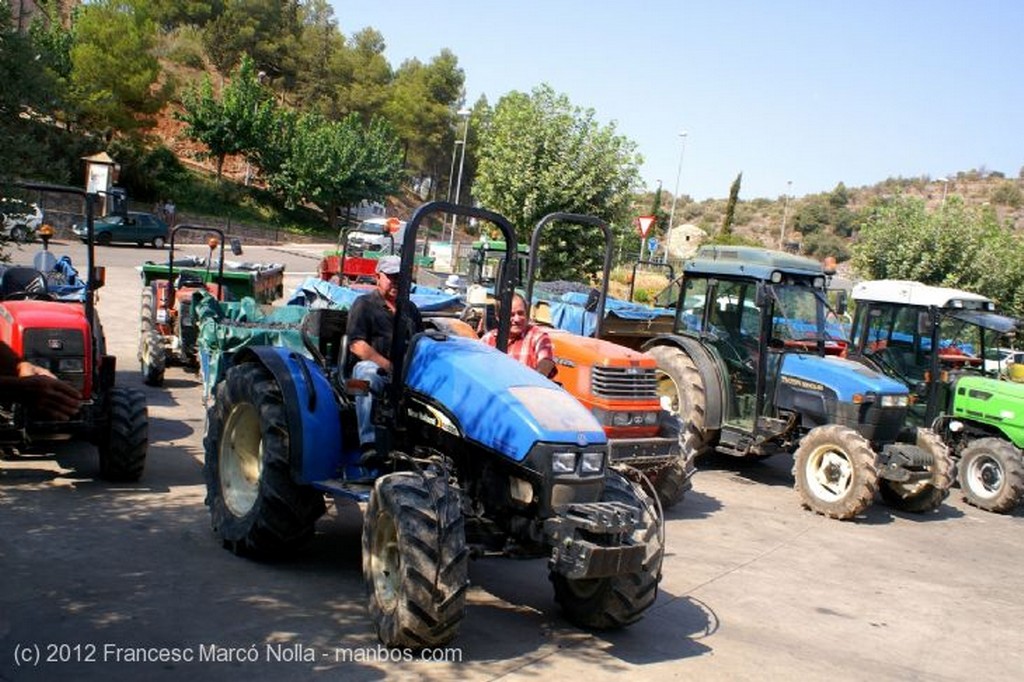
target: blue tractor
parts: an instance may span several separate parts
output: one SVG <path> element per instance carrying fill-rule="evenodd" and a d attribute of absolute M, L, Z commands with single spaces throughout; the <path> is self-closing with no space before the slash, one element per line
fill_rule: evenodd
<path fill-rule="evenodd" d="M 686 263 L 675 307 L 674 333 L 657 336 L 643 348 L 658 361 L 662 393 L 688 425 L 683 448 L 695 457 L 713 450 L 745 458 L 762 458 L 778 453 L 792 453 L 795 485 L 804 506 L 820 514 L 839 519 L 851 519 L 865 510 L 879 491 L 886 502 L 904 511 L 921 512 L 936 508 L 949 493 L 952 466 L 948 450 L 934 432 L 925 428 L 905 428 L 910 396 L 905 385 L 859 363 L 844 359 L 849 337 L 826 298 L 826 274 L 821 264 L 811 259 L 759 248 L 734 246 L 708 246 Z"/>
<path fill-rule="evenodd" d="M 570 621 L 584 627 L 613 628 L 634 623 L 655 600 L 663 555 L 662 518 L 655 499 L 608 465 L 608 440 L 595 418 L 563 389 L 500 351 L 473 340 L 433 331 L 411 334 L 400 324 L 392 346 L 393 374 L 385 395 L 377 396 L 374 407 L 378 451 L 387 453 L 387 463 L 372 471 L 361 467 L 353 395 L 366 388 L 346 375 L 345 310 L 311 310 L 302 322 L 305 349 L 270 346 L 247 348 L 235 354 L 208 410 L 204 468 L 213 527 L 225 546 L 239 554 L 261 557 L 287 554 L 312 536 L 326 496 L 365 502 L 362 538 L 363 575 L 377 636 L 387 646 L 423 648 L 443 644 L 454 638 L 465 613 L 469 557 L 486 553 L 546 557 L 556 598 Z M 433 213 L 456 213 L 491 222 L 505 234 L 508 267 L 499 290 L 503 311 L 511 308 L 516 247 L 513 228 L 502 215 L 437 201 L 420 207 L 412 217 L 403 247 L 396 318 L 409 308 L 417 230 Z M 498 349 L 506 348 L 510 321 L 504 316 L 499 325 Z"/>

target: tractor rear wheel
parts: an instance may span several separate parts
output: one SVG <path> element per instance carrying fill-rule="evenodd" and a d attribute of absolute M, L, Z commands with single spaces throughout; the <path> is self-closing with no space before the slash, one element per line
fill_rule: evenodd
<path fill-rule="evenodd" d="M 107 480 L 122 482 L 133 482 L 139 480 L 143 472 L 148 446 L 148 415 L 145 396 L 141 391 L 116 387 L 111 389 L 108 401 L 110 412 L 106 431 L 97 444 L 101 477 Z"/>
<path fill-rule="evenodd" d="M 377 479 L 364 516 L 362 535 L 362 571 L 369 599 L 369 611 L 381 642 L 388 647 L 422 648 L 443 645 L 455 637 L 465 613 L 465 598 L 468 585 L 468 551 L 458 492 L 449 483 L 446 477 L 435 473 L 397 472 Z"/>
<path fill-rule="evenodd" d="M 210 507 L 212 525 L 225 547 L 237 554 L 264 557 L 280 555 L 303 544 L 313 536 L 316 521 L 325 511 L 323 494 L 311 487 L 296 483 L 292 478 L 289 457 L 290 434 L 281 390 L 271 373 L 259 363 L 244 363 L 231 368 L 217 389 L 215 401 L 209 411 L 207 431 L 204 441 L 205 455 L 204 472 L 207 488 L 206 504 Z"/>
<path fill-rule="evenodd" d="M 853 518 L 864 511 L 872 502 L 879 486 L 874 453 L 868 441 L 852 428 L 835 425 L 815 427 L 803 437 L 794 455 L 794 467 L 795 487 L 805 507 L 819 514 L 842 520 Z"/>
<path fill-rule="evenodd" d="M 963 497 L 966 502 L 981 509 L 997 513 L 1006 513 L 1013 510 L 1024 497 L 1024 464 L 1020 451 L 1010 443 L 998 438 L 983 438 L 972 441 L 961 453 L 961 459 L 958 466 L 958 478 Z"/>
<path fill-rule="evenodd" d="M 142 293 L 140 308 L 140 333 L 138 354 L 143 382 L 151 386 L 162 386 L 166 367 L 166 350 L 163 340 L 155 321 L 155 300 L 153 288 L 145 288 Z"/>
<path fill-rule="evenodd" d="M 695 363 L 686 352 L 672 346 L 657 346 L 646 351 L 657 363 L 658 390 L 664 409 L 678 416 L 681 421 L 680 442 L 683 457 L 691 462 L 697 457 L 711 450 L 718 441 L 718 429 L 709 430 L 706 425 L 706 389 Z"/>
<path fill-rule="evenodd" d="M 644 611 L 654 603 L 660 578 L 664 550 L 663 521 L 658 516 L 652 499 L 638 486 L 612 470 L 606 476 L 602 502 L 625 502 L 639 511 L 639 522 L 631 538 L 633 544 L 643 544 L 647 549 L 640 572 L 601 578 L 571 579 L 553 572 L 548 575 L 554 586 L 555 598 L 562 608 L 567 619 L 579 627 L 602 629 L 619 628 L 635 622 L 641 618 Z"/>
<path fill-rule="evenodd" d="M 937 508 L 948 495 L 952 479 L 952 460 L 948 449 L 939 436 L 929 429 L 919 428 L 917 432 L 917 446 L 932 456 L 929 468 L 931 475 L 930 479 L 908 483 L 902 483 L 883 479 L 880 483 L 881 498 L 892 507 L 906 512 L 919 513 Z"/>

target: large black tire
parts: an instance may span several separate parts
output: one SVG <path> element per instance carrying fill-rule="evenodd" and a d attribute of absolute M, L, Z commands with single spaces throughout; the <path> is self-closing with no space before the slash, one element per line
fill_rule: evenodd
<path fill-rule="evenodd" d="M 602 501 L 625 503 L 639 510 L 640 521 L 630 540 L 636 544 L 643 544 L 647 549 L 641 570 L 636 573 L 603 578 L 571 579 L 551 571 L 549 575 L 554 587 L 555 599 L 561 606 L 567 619 L 579 627 L 605 629 L 624 627 L 640 619 L 644 611 L 652 605 L 656 599 L 664 550 L 662 524 L 652 500 L 641 488 L 614 471 L 607 473 Z"/>
<path fill-rule="evenodd" d="M 680 443 L 684 459 L 692 462 L 695 458 L 712 450 L 718 442 L 719 429 L 708 429 L 706 425 L 706 388 L 693 360 L 681 349 L 670 346 L 657 346 L 646 351 L 657 363 L 658 391 L 662 398 L 663 408 L 677 415 L 683 426 L 680 432 Z"/>
<path fill-rule="evenodd" d="M 953 464 L 949 450 L 936 433 L 929 429 L 919 428 L 917 432 L 917 446 L 931 455 L 930 479 L 906 484 L 884 479 L 880 480 L 880 491 L 882 499 L 894 508 L 911 513 L 920 513 L 935 509 L 941 505 L 948 495 L 952 480 Z"/>
<path fill-rule="evenodd" d="M 100 476 L 107 480 L 121 482 L 133 482 L 139 480 L 143 472 L 148 446 L 148 413 L 144 394 L 138 390 L 116 387 L 111 389 L 108 401 L 110 411 L 107 429 L 97 444 L 99 458 Z"/>
<path fill-rule="evenodd" d="M 686 492 L 692 489 L 691 478 L 694 472 L 692 459 L 686 459 L 680 456 L 678 460 L 673 462 L 652 476 L 652 484 L 663 509 L 668 510 L 683 501 Z"/>
<path fill-rule="evenodd" d="M 162 336 L 156 327 L 155 316 L 154 294 L 153 289 L 146 287 L 142 292 L 140 307 L 140 334 L 138 355 L 143 382 L 151 386 L 163 386 L 167 358 L 166 349 Z"/>
<path fill-rule="evenodd" d="M 801 441 L 794 455 L 795 488 L 801 499 L 803 506 L 817 513 L 840 520 L 850 519 L 863 512 L 872 502 L 878 490 L 878 479 L 874 453 L 868 441 L 856 431 L 847 427 L 835 425 L 827 425 L 813 428 Z"/>
<path fill-rule="evenodd" d="M 465 614 L 465 598 L 468 585 L 468 551 L 458 491 L 448 484 L 447 478 L 433 473 L 397 472 L 377 479 L 365 513 L 362 534 L 362 569 L 368 596 L 368 608 L 381 642 L 388 647 L 422 648 L 443 645 L 455 637 Z"/>
<path fill-rule="evenodd" d="M 1012 511 L 1024 497 L 1024 463 L 1021 452 L 1009 442 L 998 438 L 983 438 L 972 441 L 962 452 L 958 468 L 958 478 L 963 498 L 967 503 L 987 511 L 1005 513 Z"/>
<path fill-rule="evenodd" d="M 315 522 L 325 511 L 323 494 L 311 487 L 296 483 L 292 478 L 289 457 L 290 433 L 280 388 L 268 369 L 256 363 L 244 363 L 231 368 L 217 389 L 215 401 L 208 411 L 207 431 L 204 440 L 204 475 L 207 487 L 206 503 L 210 508 L 212 525 L 225 547 L 237 554 L 261 558 L 283 555 L 307 542 L 314 534 Z"/>

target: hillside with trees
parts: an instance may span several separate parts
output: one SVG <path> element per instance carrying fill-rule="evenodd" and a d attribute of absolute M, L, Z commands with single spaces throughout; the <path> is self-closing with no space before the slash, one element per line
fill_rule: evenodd
<path fill-rule="evenodd" d="M 385 201 L 404 218 L 418 201 L 459 197 L 461 203 L 477 203 L 510 216 L 524 240 L 538 218 L 553 210 L 595 214 L 614 226 L 622 259 L 637 254 L 636 215 L 657 214 L 653 236 L 665 233 L 672 196 L 642 190 L 636 145 L 598 117 L 541 82 L 529 92 L 492 93 L 471 104 L 464 100 L 465 73 L 451 50 L 392 66 L 383 55 L 387 39 L 371 26 L 347 35 L 325 0 L 229 0 L 180 3 L 169 0 L 98 0 L 85 4 L 38 0 L 39 13 L 14 21 L 9 0 L 0 0 L 0 68 L 6 86 L 0 91 L 0 173 L 10 178 L 81 184 L 83 156 L 105 151 L 120 164 L 120 183 L 139 206 L 172 196 L 181 212 L 331 238 L 347 207 L 362 200 Z M 863 277 L 898 276 L 976 289 L 1020 310 L 1021 231 L 1024 227 L 1024 187 L 1020 171 L 965 170 L 944 178 L 890 178 L 869 187 L 836 186 L 831 192 L 801 197 L 744 198 L 741 168 L 720 201 L 676 197 L 675 222 L 701 227 L 711 241 L 782 247 L 817 258 L 833 256 Z M 557 233 L 543 266 L 565 278 L 582 278 L 598 268 L 591 237 L 567 227 Z"/>

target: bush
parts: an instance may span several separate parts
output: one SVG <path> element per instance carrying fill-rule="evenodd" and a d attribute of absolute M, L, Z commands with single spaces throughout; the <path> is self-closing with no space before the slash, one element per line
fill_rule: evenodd
<path fill-rule="evenodd" d="M 1007 206 L 1015 209 L 1020 208 L 1024 202 L 1024 194 L 1016 183 L 1011 181 L 1007 181 L 999 184 L 991 193 L 991 201 L 995 204 Z"/>

